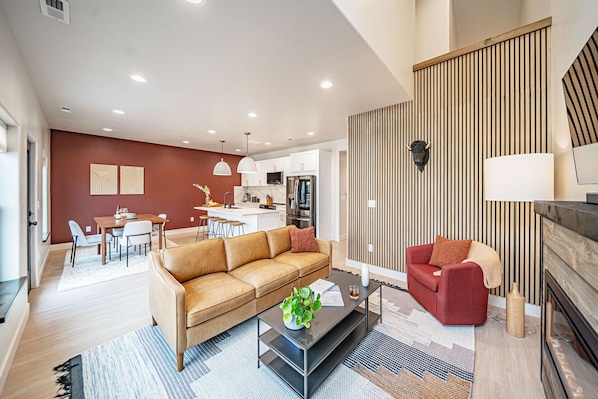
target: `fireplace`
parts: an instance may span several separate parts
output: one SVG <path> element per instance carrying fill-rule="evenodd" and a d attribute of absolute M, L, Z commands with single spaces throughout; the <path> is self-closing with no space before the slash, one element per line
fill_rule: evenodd
<path fill-rule="evenodd" d="M 598 205 L 579 202 L 551 202 L 535 201 L 535 211 L 542 216 L 541 274 L 543 281 L 541 352 L 541 378 L 545 393 L 547 398 L 598 398 Z"/>
<path fill-rule="evenodd" d="M 598 338 L 596 333 L 577 309 L 549 272 L 545 271 L 544 277 L 545 285 L 545 314 L 542 331 L 542 378 L 547 398 L 598 398 L 597 382 L 598 378 Z"/>

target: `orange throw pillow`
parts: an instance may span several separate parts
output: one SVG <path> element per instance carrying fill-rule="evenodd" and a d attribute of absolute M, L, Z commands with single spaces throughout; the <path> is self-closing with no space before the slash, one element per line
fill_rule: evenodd
<path fill-rule="evenodd" d="M 311 227 L 302 229 L 294 228 L 289 229 L 290 234 L 291 238 L 291 253 L 306 252 L 319 252 L 317 244 L 315 240 L 314 227 Z"/>
<path fill-rule="evenodd" d="M 450 240 L 441 236 L 437 235 L 434 245 L 431 258 L 428 264 L 441 267 L 445 265 L 460 263 L 467 258 L 469 250 L 472 240 Z"/>

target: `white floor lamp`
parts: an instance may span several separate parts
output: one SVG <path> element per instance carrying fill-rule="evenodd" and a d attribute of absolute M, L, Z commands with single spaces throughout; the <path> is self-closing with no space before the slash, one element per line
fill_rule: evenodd
<path fill-rule="evenodd" d="M 553 154 L 541 153 L 534 153 L 487 158 L 484 162 L 484 185 L 485 201 L 496 201 L 531 202 L 537 200 L 554 200 L 554 163 Z M 520 338 L 525 336 L 525 298 L 518 292 L 518 282 L 514 281 L 510 292 L 507 293 L 506 311 L 507 315 L 507 333 Z"/>

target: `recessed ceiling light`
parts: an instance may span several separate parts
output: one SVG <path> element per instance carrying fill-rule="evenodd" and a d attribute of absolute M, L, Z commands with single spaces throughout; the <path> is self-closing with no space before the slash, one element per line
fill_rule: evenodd
<path fill-rule="evenodd" d="M 110 132 L 113 130 L 110 128 L 103 128 L 104 131 Z"/>
<path fill-rule="evenodd" d="M 213 134 L 217 133 L 216 132 L 215 130 L 208 130 L 208 133 Z"/>
<path fill-rule="evenodd" d="M 313 131 L 309 131 L 311 132 L 307 132 L 307 135 L 312 136 L 315 134 Z"/>
<path fill-rule="evenodd" d="M 271 143 L 270 142 L 266 142 L 263 144 L 267 145 L 271 145 Z"/>
<path fill-rule="evenodd" d="M 257 116 L 257 114 L 253 112 L 249 112 L 251 113 L 248 113 L 248 116 L 252 118 L 256 118 Z"/>
<path fill-rule="evenodd" d="M 183 142 L 184 144 L 188 144 L 191 143 L 187 140 L 184 140 Z"/>
<path fill-rule="evenodd" d="M 320 87 L 325 89 L 330 88 L 332 87 L 332 83 L 329 81 L 324 81 L 320 83 Z"/>
<path fill-rule="evenodd" d="M 124 114 L 125 112 L 121 110 L 113 110 L 114 113 L 119 114 Z"/>
<path fill-rule="evenodd" d="M 66 106 L 60 106 L 61 111 L 66 113 L 70 113 L 71 112 L 71 108 Z"/>
<path fill-rule="evenodd" d="M 291 141 L 294 139 L 290 138 L 287 138 L 287 141 Z"/>
<path fill-rule="evenodd" d="M 136 75 L 132 75 L 130 76 L 132 80 L 143 83 L 147 82 L 146 78 L 142 77 L 144 76 Z"/>
<path fill-rule="evenodd" d="M 189 3 L 193 5 L 199 6 L 203 6 L 206 2 L 206 0 L 185 0 Z"/>
<path fill-rule="evenodd" d="M 241 149 L 237 149 L 239 148 L 235 149 L 236 152 L 241 152 Z"/>

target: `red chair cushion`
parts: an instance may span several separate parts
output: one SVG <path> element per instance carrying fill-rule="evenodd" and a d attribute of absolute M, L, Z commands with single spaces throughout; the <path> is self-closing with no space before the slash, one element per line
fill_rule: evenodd
<path fill-rule="evenodd" d="M 440 270 L 438 267 L 427 264 L 410 264 L 408 271 L 408 278 L 412 278 L 416 280 L 428 289 L 433 292 L 438 292 L 438 288 L 440 280 L 440 276 L 434 276 L 433 272 Z"/>

